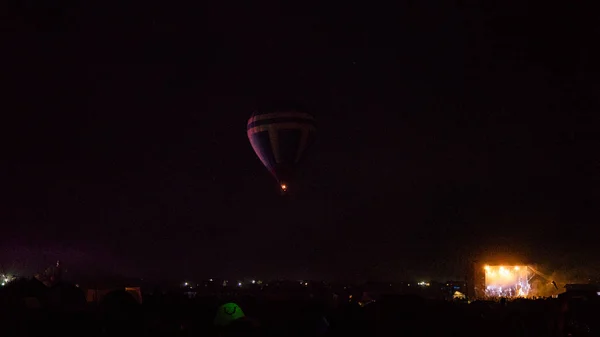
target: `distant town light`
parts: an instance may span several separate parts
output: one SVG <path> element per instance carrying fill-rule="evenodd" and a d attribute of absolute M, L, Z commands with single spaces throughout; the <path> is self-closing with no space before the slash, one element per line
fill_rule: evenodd
<path fill-rule="evenodd" d="M 251 281 L 253 285 L 254 284 L 257 282 L 254 280 Z"/>
<path fill-rule="evenodd" d="M 242 284 L 241 281 L 240 283 L 239 281 L 238 286 L 240 286 L 241 288 Z"/>

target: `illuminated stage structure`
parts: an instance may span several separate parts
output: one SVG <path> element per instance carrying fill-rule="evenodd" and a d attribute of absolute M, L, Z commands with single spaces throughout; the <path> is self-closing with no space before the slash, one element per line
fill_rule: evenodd
<path fill-rule="evenodd" d="M 484 291 L 485 297 L 491 298 L 504 297 L 508 298 L 521 297 L 526 297 L 529 295 L 531 288 L 529 281 L 533 275 L 528 266 L 523 265 L 501 266 L 493 266 L 487 265 L 483 268 L 485 273 L 484 278 L 485 285 L 483 289 Z"/>

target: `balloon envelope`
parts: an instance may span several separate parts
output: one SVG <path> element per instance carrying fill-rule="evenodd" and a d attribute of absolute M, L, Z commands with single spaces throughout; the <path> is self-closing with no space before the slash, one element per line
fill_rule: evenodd
<path fill-rule="evenodd" d="M 293 179 L 294 171 L 307 149 L 313 143 L 316 130 L 316 125 L 314 117 L 308 113 L 293 111 L 281 111 L 277 112 L 256 113 L 251 116 L 247 123 L 247 134 L 250 142 L 255 152 L 263 164 L 280 184 L 281 189 L 284 193 Z"/>

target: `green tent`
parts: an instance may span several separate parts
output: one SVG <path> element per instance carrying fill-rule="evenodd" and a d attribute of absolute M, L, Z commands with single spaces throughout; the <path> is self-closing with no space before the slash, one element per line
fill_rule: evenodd
<path fill-rule="evenodd" d="M 225 326 L 238 319 L 246 317 L 241 308 L 235 303 L 230 302 L 222 305 L 218 309 L 214 320 L 214 324 L 218 326 Z"/>

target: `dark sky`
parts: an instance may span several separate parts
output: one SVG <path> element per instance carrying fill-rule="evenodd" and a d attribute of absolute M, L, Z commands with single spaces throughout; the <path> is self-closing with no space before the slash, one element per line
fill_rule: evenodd
<path fill-rule="evenodd" d="M 27 1 L 3 8 L 2 143 L 0 222 L 0 263 L 28 271 L 60 257 L 74 271 L 96 270 L 131 275 L 186 277 L 265 277 L 395 279 L 414 277 L 454 277 L 462 275 L 467 261 L 497 252 L 544 264 L 580 264 L 599 260 L 593 249 L 598 237 L 599 139 L 598 28 L 591 9 L 572 3 L 535 5 L 520 1 L 483 5 L 443 1 L 416 1 L 393 5 L 283 5 L 273 2 L 226 3 L 222 1 L 171 2 L 61 2 Z M 252 151 L 245 133 L 245 122 L 253 111 L 280 101 L 295 101 L 307 107 L 318 119 L 320 130 L 299 177 L 300 187 L 292 200 L 280 199 L 273 181 Z"/>

